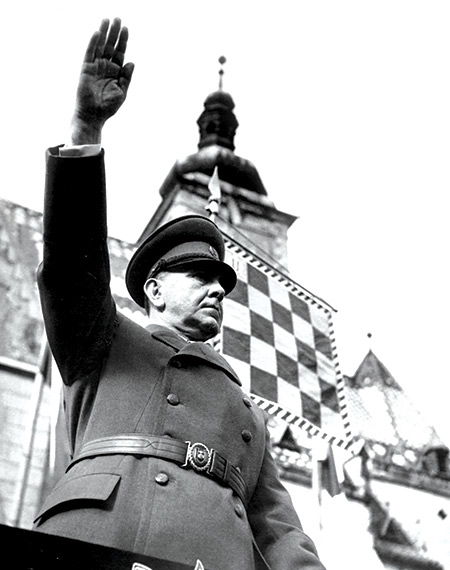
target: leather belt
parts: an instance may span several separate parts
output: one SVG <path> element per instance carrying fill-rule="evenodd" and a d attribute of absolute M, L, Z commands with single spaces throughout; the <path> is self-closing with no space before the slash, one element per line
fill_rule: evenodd
<path fill-rule="evenodd" d="M 67 470 L 80 460 L 101 455 L 122 454 L 127 454 L 160 458 L 175 462 L 185 468 L 191 468 L 195 471 L 211 478 L 223 485 L 229 486 L 240 498 L 246 506 L 248 499 L 247 486 L 238 468 L 233 465 L 215 450 L 201 443 L 184 442 L 167 436 L 153 436 L 142 434 L 121 434 L 113 436 L 101 438 L 85 443 L 78 454 L 71 462 Z"/>

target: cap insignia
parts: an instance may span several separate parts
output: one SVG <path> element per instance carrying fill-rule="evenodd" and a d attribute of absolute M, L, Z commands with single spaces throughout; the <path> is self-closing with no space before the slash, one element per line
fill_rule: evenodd
<path fill-rule="evenodd" d="M 219 256 L 216 250 L 211 246 L 209 246 L 209 251 L 213 258 L 214 257 L 215 259 L 219 259 Z"/>

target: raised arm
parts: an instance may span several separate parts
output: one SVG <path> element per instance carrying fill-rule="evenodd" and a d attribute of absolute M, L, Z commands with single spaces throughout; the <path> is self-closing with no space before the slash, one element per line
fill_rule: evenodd
<path fill-rule="evenodd" d="M 49 342 L 65 383 L 70 384 L 78 380 L 95 377 L 95 367 L 100 365 L 113 333 L 115 306 L 109 287 L 110 273 L 107 240 L 106 196 L 103 151 L 90 156 L 75 156 L 74 149 L 56 147 L 48 151 L 44 211 L 44 237 L 43 260 L 38 275 L 42 309 Z M 77 145 L 100 143 L 103 125 L 120 107 L 125 100 L 133 69 L 133 63 L 123 64 L 128 34 L 118 18 L 110 25 L 108 20 L 103 20 L 99 30 L 93 34 L 88 46 L 81 71 L 72 123 L 71 145 Z"/>

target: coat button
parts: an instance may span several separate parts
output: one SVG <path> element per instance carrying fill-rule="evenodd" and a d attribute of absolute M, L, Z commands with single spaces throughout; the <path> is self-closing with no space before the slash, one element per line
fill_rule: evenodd
<path fill-rule="evenodd" d="M 180 402 L 178 395 L 174 393 L 169 393 L 171 394 L 168 394 L 166 399 L 170 405 L 175 406 L 179 404 Z"/>
<path fill-rule="evenodd" d="M 155 477 L 155 481 L 160 485 L 165 485 L 167 484 L 169 480 L 169 476 L 165 473 L 163 472 L 159 472 Z"/>
<path fill-rule="evenodd" d="M 239 503 L 238 502 L 235 506 L 235 512 L 238 516 L 242 518 L 244 514 L 244 510 L 243 506 Z"/>
<path fill-rule="evenodd" d="M 246 397 L 243 398 L 243 402 L 249 409 L 252 405 L 250 398 Z"/>
<path fill-rule="evenodd" d="M 250 442 L 252 438 L 252 433 L 248 430 L 243 430 L 241 433 L 242 439 L 246 442 Z"/>

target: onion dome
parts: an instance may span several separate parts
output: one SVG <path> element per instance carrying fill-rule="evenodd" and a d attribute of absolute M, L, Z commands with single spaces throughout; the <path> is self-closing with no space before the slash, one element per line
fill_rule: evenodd
<path fill-rule="evenodd" d="M 233 111 L 235 104 L 230 94 L 219 89 L 208 96 L 204 102 L 204 109 L 197 122 L 199 127 L 200 137 L 198 145 L 199 150 L 207 146 L 216 145 L 233 150 L 235 149 L 234 138 L 238 125 L 237 119 Z"/>
<path fill-rule="evenodd" d="M 204 102 L 204 109 L 197 121 L 199 127 L 200 137 L 198 145 L 198 149 L 213 145 L 218 145 L 233 151 L 235 149 L 234 142 L 234 137 L 238 126 L 238 122 L 233 111 L 235 105 L 231 95 L 223 90 L 222 85 L 224 71 L 223 66 L 226 61 L 226 57 L 222 56 L 218 60 L 221 66 L 219 73 L 219 89 L 209 95 Z"/>

